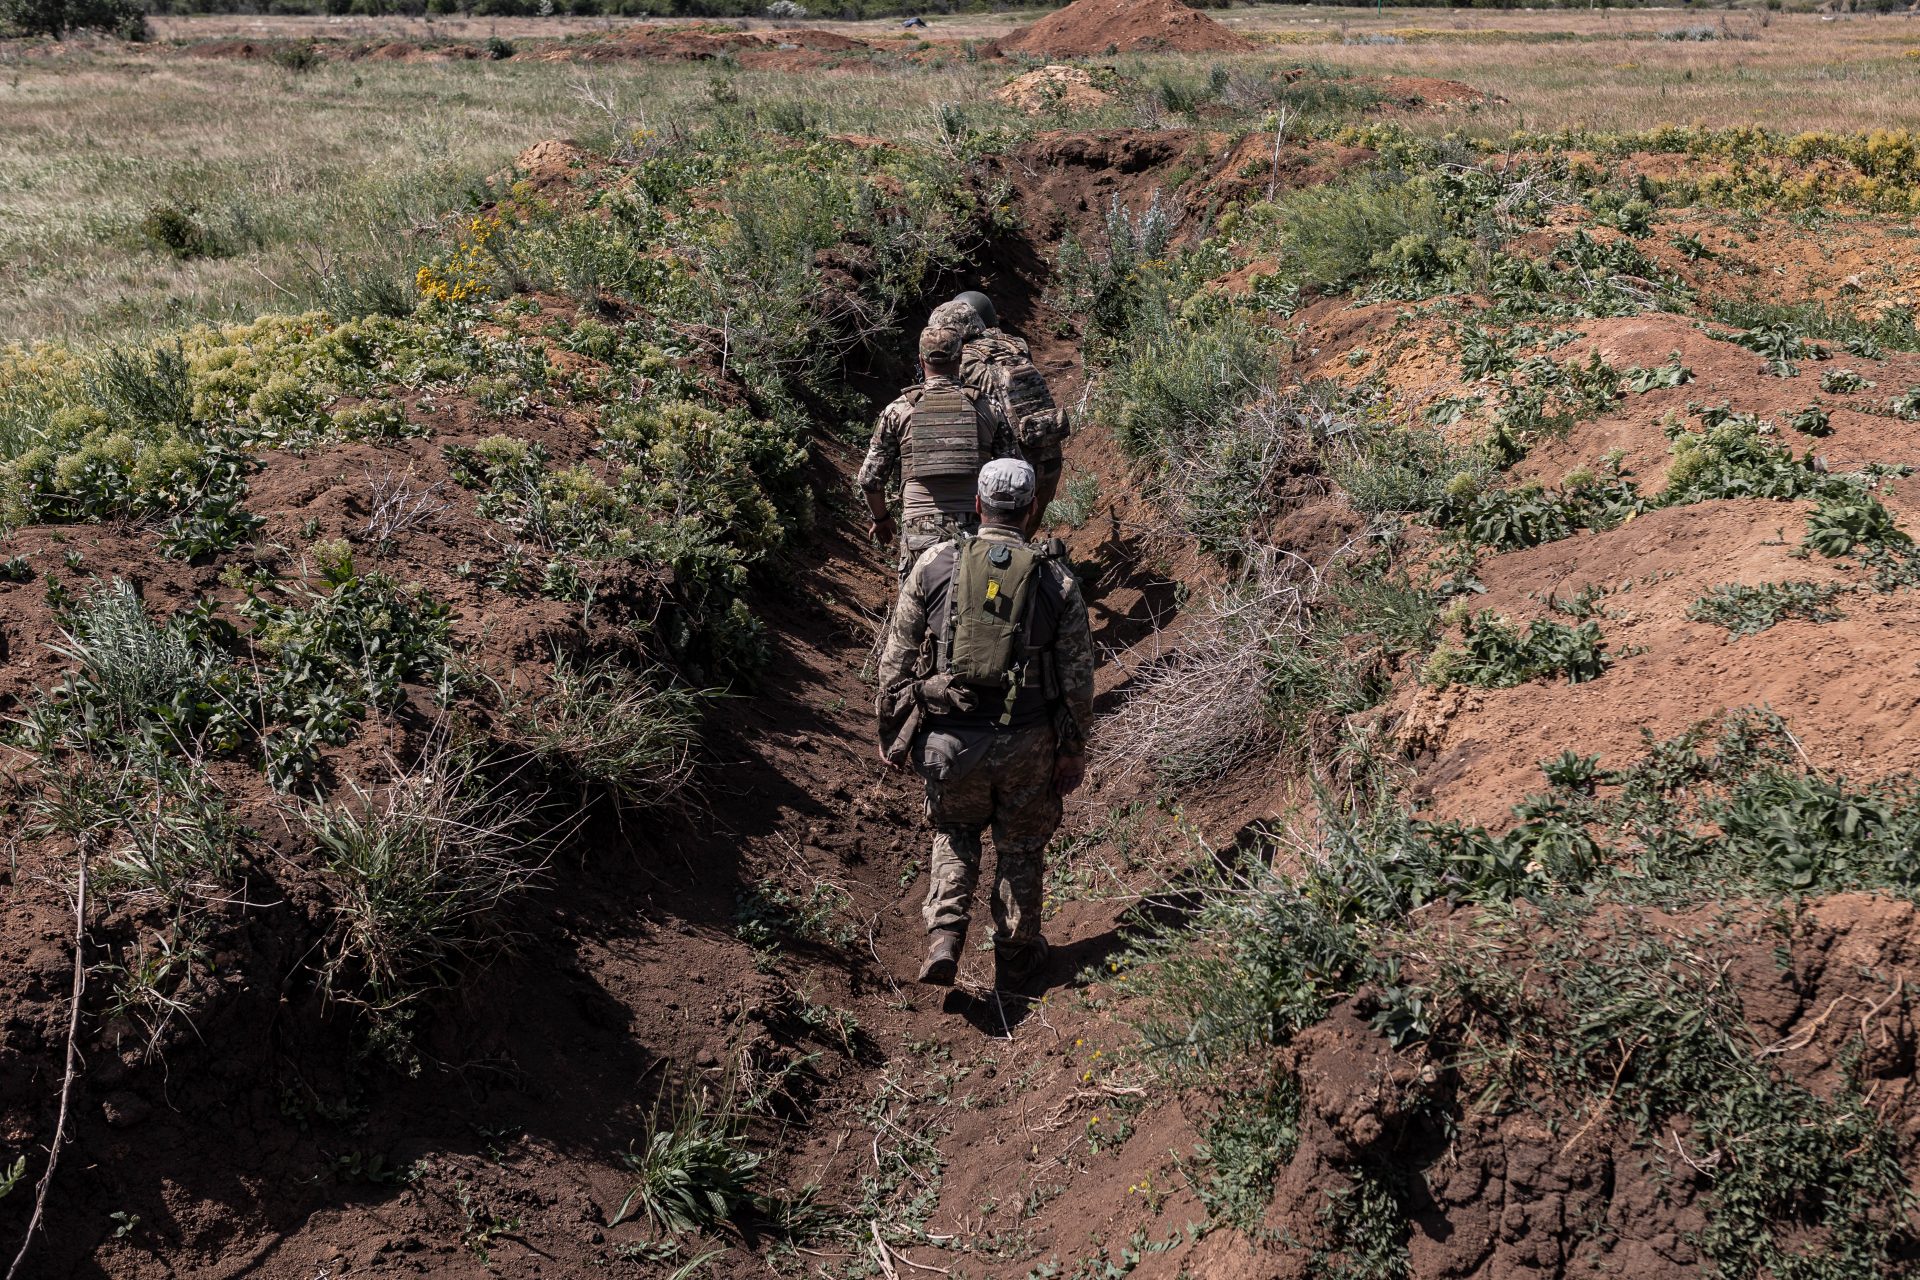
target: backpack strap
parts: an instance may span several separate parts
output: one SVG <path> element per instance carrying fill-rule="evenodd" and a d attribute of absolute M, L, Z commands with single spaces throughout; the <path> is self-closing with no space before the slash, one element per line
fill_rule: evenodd
<path fill-rule="evenodd" d="M 946 605 L 935 660 L 935 671 L 944 674 L 951 674 L 953 667 L 953 648 L 957 622 L 959 595 L 959 576 L 961 560 L 966 544 L 974 540 L 977 534 L 962 530 L 954 541 L 954 560 L 948 583 Z"/>

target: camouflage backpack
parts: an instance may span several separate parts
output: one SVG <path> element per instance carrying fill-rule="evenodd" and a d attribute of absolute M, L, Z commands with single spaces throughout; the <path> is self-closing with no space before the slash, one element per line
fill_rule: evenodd
<path fill-rule="evenodd" d="M 1023 345 L 994 331 L 967 343 L 963 360 L 963 379 L 970 385 L 999 397 L 1015 430 L 1017 441 L 1024 452 L 1060 444 L 1071 432 L 1067 411 L 1057 406 L 1044 379 Z"/>
<path fill-rule="evenodd" d="M 920 481 L 974 477 L 985 460 L 981 450 L 979 421 L 972 397 L 958 384 L 916 388 L 906 394 L 913 408 L 908 433 L 908 454 L 905 478 Z"/>
<path fill-rule="evenodd" d="M 1029 681 L 1028 631 L 1035 600 L 1044 588 L 1042 565 L 1060 554 L 1057 543 L 1038 546 L 967 536 L 959 540 L 938 652 L 938 670 L 956 682 L 980 690 L 1005 691 L 1000 723 L 1008 723 L 1017 694 Z"/>

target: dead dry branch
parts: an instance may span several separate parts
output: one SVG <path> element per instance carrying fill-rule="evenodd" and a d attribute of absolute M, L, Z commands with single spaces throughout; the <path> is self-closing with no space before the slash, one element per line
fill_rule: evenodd
<path fill-rule="evenodd" d="M 404 473 L 389 470 L 377 476 L 370 471 L 366 475 L 370 513 L 364 528 L 367 535 L 384 544 L 408 532 L 431 525 L 450 504 L 443 496 L 446 486 L 441 482 L 420 485 L 411 469 Z"/>
<path fill-rule="evenodd" d="M 1266 678 L 1277 648 L 1298 646 L 1306 635 L 1307 611 L 1318 590 L 1318 575 L 1300 558 L 1268 548 L 1253 550 L 1254 558 L 1243 581 L 1214 595 L 1183 621 L 1177 648 L 1133 674 L 1127 700 L 1101 727 L 1101 765 L 1109 777 L 1122 778 L 1147 773 L 1184 785 L 1222 777 L 1270 742 L 1275 731 L 1265 703 Z"/>

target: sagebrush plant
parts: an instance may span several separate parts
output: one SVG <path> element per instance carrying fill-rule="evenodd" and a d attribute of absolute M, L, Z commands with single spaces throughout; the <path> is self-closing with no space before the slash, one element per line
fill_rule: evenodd
<path fill-rule="evenodd" d="M 301 803 L 292 812 L 313 843 L 333 886 L 333 924 L 323 973 L 332 998 L 365 1006 L 378 1017 L 392 1016 L 429 991 L 445 986 L 467 967 L 497 954 L 508 933 L 504 911 L 543 873 L 553 833 L 535 831 L 538 797 L 513 779 L 490 776 L 477 752 L 440 737 L 418 762 L 377 788 L 350 782 L 327 801 Z"/>
<path fill-rule="evenodd" d="M 87 730 L 123 737 L 149 732 L 165 732 L 166 720 L 154 714 L 171 705 L 181 692 L 198 690 L 208 683 L 211 662 L 203 646 L 197 643 L 190 622 L 155 622 L 131 585 L 117 577 L 83 599 L 72 611 L 61 639 L 52 646 L 56 654 L 74 663 L 78 670 L 75 690 Z"/>
<path fill-rule="evenodd" d="M 668 1236 L 712 1229 L 723 1224 L 748 1226 L 768 1212 L 768 1202 L 756 1189 L 764 1156 L 744 1144 L 745 1118 L 729 1089 L 717 1099 L 687 1091 L 669 1100 L 665 1093 L 655 1099 L 645 1144 L 628 1152 L 623 1159 L 638 1179 L 608 1221 L 613 1226 L 634 1217 L 644 1217 L 654 1229 Z"/>
<path fill-rule="evenodd" d="M 1092 517 L 1101 497 L 1101 483 L 1098 474 L 1070 468 L 1061 486 L 1061 496 L 1055 498 L 1048 506 L 1043 518 L 1043 523 L 1050 526 L 1064 525 L 1069 528 L 1081 528 Z"/>
<path fill-rule="evenodd" d="M 614 658 L 581 665 L 556 657 L 547 691 L 535 695 L 505 685 L 503 699 L 513 734 L 538 766 L 584 788 L 604 790 L 624 804 L 639 806 L 662 803 L 678 795 L 690 782 L 702 700 L 698 693 L 675 685 L 670 674 L 657 668 L 629 666 Z"/>

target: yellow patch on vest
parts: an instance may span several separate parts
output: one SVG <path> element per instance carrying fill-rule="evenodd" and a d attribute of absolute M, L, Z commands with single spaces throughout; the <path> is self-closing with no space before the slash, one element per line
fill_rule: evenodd
<path fill-rule="evenodd" d="M 998 580 L 990 580 L 987 586 L 985 597 L 989 601 L 995 599 L 999 592 L 999 584 Z"/>

